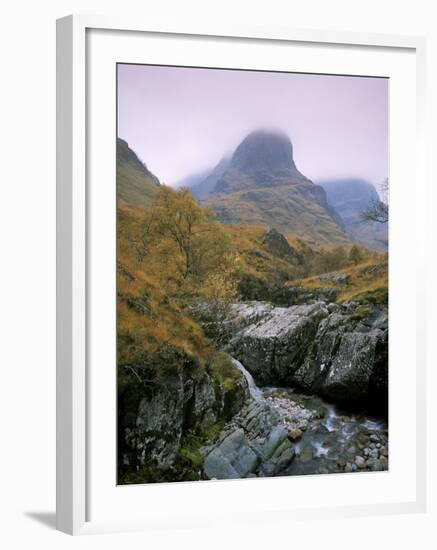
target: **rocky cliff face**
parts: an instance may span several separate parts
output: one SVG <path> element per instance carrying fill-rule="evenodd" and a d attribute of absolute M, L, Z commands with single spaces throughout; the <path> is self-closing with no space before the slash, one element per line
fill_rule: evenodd
<path fill-rule="evenodd" d="M 262 303 L 234 305 L 228 320 L 222 329 L 226 334 L 222 336 L 226 349 L 247 368 L 260 386 L 280 385 L 296 387 L 325 396 L 335 401 L 351 403 L 355 406 L 386 408 L 388 391 L 388 311 L 385 305 L 369 306 L 351 302 L 341 305 L 316 302 L 312 304 L 284 307 L 276 307 Z"/>
<path fill-rule="evenodd" d="M 270 226 L 283 233 L 292 233 L 309 241 L 320 244 L 345 244 L 347 240 L 341 219 L 335 211 L 328 203 L 324 189 L 314 184 L 297 169 L 293 156 L 293 148 L 289 137 L 281 133 L 260 130 L 249 134 L 236 149 L 228 166 L 204 202 L 216 211 L 220 220 L 226 223 Z"/>
<path fill-rule="evenodd" d="M 200 435 L 219 421 L 225 421 L 240 411 L 249 396 L 247 382 L 243 376 L 238 376 L 232 384 L 223 383 L 202 367 L 196 359 L 175 348 L 168 348 L 159 352 L 145 364 L 119 366 L 119 377 L 118 409 L 121 413 L 119 417 L 119 444 L 121 451 L 122 462 L 119 466 L 121 475 L 125 472 L 141 472 L 141 481 L 164 481 L 168 475 L 173 480 L 177 474 L 184 475 L 183 467 L 180 463 L 180 455 L 186 436 L 191 433 Z M 131 476 L 124 482 L 135 482 L 136 478 Z"/>

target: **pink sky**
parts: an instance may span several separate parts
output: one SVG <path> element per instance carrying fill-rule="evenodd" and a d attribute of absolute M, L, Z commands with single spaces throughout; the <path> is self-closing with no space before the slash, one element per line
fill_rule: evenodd
<path fill-rule="evenodd" d="M 243 71 L 138 65 L 118 65 L 118 133 L 164 183 L 173 184 L 187 175 L 201 171 L 215 165 L 224 154 L 231 152 L 250 131 L 260 128 L 270 128 L 285 131 L 293 142 L 295 162 L 302 173 L 314 181 L 338 177 L 362 177 L 377 185 L 388 176 L 388 80 L 379 78 Z"/>

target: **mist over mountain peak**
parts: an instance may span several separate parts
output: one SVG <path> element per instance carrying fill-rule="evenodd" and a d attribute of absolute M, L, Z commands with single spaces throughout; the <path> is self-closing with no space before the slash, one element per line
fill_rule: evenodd
<path fill-rule="evenodd" d="M 277 130 L 257 129 L 246 136 L 236 149 L 232 158 L 232 166 L 239 170 L 252 172 L 267 171 L 271 173 L 284 171 L 297 170 L 293 158 L 293 148 L 292 143 L 288 135 L 281 131 Z"/>

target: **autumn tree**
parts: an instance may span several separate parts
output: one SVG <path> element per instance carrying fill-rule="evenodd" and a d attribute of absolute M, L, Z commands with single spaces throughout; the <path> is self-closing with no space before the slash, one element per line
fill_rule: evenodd
<path fill-rule="evenodd" d="M 331 269 L 340 269 L 346 266 L 348 261 L 347 252 L 343 246 L 339 246 L 334 248 L 331 252 L 330 256 L 331 264 Z"/>
<path fill-rule="evenodd" d="M 349 254 L 349 258 L 350 262 L 356 265 L 356 264 L 360 263 L 363 259 L 363 255 L 362 251 L 357 245 L 353 245 L 350 250 Z"/>
<path fill-rule="evenodd" d="M 217 297 L 232 294 L 231 290 L 236 286 L 234 274 L 237 262 L 231 239 L 221 224 L 217 222 L 213 211 L 200 205 L 188 189 L 180 189 L 176 190 L 162 185 L 157 192 L 151 206 L 145 214 L 137 244 L 142 251 L 142 259 L 167 285 L 172 283 L 177 287 L 187 293 L 206 294 Z"/>

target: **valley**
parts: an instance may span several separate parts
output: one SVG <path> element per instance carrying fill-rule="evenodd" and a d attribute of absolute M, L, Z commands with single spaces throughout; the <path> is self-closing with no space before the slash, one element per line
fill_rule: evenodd
<path fill-rule="evenodd" d="M 231 155 L 212 169 L 187 179 L 184 186 L 174 189 L 163 184 L 121 138 L 117 142 L 117 288 L 118 484 L 273 476 L 388 470 L 388 258 L 385 228 L 360 228 L 360 212 L 375 195 L 367 185 L 323 183 L 317 186 L 296 168 L 291 140 L 283 133 L 262 131 L 251 132 Z"/>

